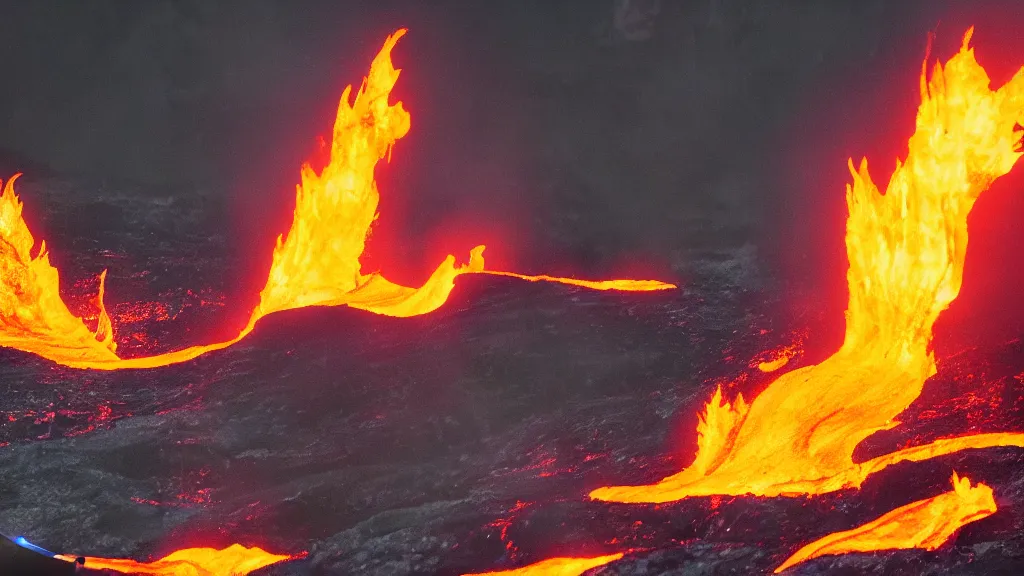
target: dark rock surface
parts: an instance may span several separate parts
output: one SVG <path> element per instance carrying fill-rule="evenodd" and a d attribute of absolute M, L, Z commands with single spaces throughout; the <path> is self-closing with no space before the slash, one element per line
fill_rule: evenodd
<path fill-rule="evenodd" d="M 825 316 L 815 300 L 779 285 L 757 270 L 750 250 L 691 250 L 676 268 L 683 288 L 664 294 L 609 294 L 485 277 L 462 277 L 448 304 L 434 314 L 408 319 L 387 318 L 349 309 L 301 310 L 269 316 L 239 345 L 183 365 L 154 370 L 105 373 L 65 369 L 24 353 L 0 349 L 0 533 L 21 534 L 49 549 L 105 557 L 155 558 L 180 547 L 243 544 L 309 556 L 260 571 L 265 576 L 332 574 L 448 574 L 511 567 L 554 556 L 632 550 L 625 558 L 591 574 L 767 574 L 800 545 L 830 532 L 850 528 L 906 503 L 948 491 L 952 469 L 994 487 L 1000 511 L 966 528 L 942 549 L 823 558 L 794 569 L 793 574 L 1011 574 L 1024 568 L 1024 453 L 1011 448 L 969 452 L 924 463 L 895 466 L 870 479 L 861 490 L 805 499 L 701 498 L 659 506 L 612 505 L 588 501 L 584 494 L 603 484 L 653 481 L 685 466 L 695 449 L 694 416 L 719 382 L 750 396 L 769 381 L 749 365 L 761 351 L 804 338 L 806 347 L 794 366 L 826 356 L 838 318 Z M 84 311 L 98 271 L 109 267 L 108 300 L 125 356 L 166 350 L 232 333 L 245 318 L 258 288 L 237 285 L 238 263 L 228 256 L 218 201 L 188 193 L 160 199 L 55 179 L 26 179 L 20 190 L 33 231 L 51 247 L 72 305 Z M 1016 340 L 997 346 L 955 346 L 901 427 L 864 444 L 864 455 L 957 432 L 1019 429 L 1024 413 L 1024 344 Z"/>

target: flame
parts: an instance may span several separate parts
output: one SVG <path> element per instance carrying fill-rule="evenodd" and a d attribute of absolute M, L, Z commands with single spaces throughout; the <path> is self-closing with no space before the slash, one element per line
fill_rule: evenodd
<path fill-rule="evenodd" d="M 577 576 L 590 569 L 610 563 L 623 558 L 623 552 L 609 555 L 587 558 L 561 557 L 552 558 L 523 567 L 515 569 L 478 573 L 466 574 L 462 576 Z"/>
<path fill-rule="evenodd" d="M 872 182 L 865 159 L 857 170 L 849 163 L 853 184 L 847 186 L 848 218 L 846 242 L 850 264 L 848 279 L 850 293 L 845 340 L 840 350 L 822 363 L 782 374 L 747 407 L 739 398 L 734 406 L 722 403 L 719 391 L 707 406 L 698 428 L 700 443 L 694 465 L 653 485 L 598 488 L 590 494 L 595 499 L 622 502 L 668 502 L 692 496 L 753 494 L 764 496 L 818 494 L 859 486 L 868 475 L 903 460 L 921 460 L 965 449 L 1007 445 L 1024 446 L 1024 433 L 996 433 L 960 436 L 906 449 L 858 464 L 851 459 L 856 446 L 871 434 L 898 426 L 896 418 L 920 395 L 925 380 L 937 371 L 930 347 L 934 322 L 960 291 L 967 243 L 967 216 L 978 196 L 998 177 L 1009 172 L 1021 155 L 1018 122 L 1024 112 L 1024 67 L 1002 88 L 992 92 L 985 70 L 978 64 L 969 45 L 973 28 L 965 35 L 960 51 L 944 67 L 937 63 L 929 80 L 925 61 L 920 80 L 922 101 L 905 163 L 898 162 L 884 196 Z"/>
<path fill-rule="evenodd" d="M 85 558 L 85 567 L 92 570 L 110 570 L 127 574 L 162 576 L 243 576 L 267 566 L 296 558 L 295 556 L 271 554 L 257 547 L 247 548 L 238 544 L 234 544 L 222 550 L 210 548 L 195 548 L 179 550 L 153 562 L 142 563 L 126 559 Z M 57 558 L 71 562 L 75 561 L 74 557 L 61 555 Z"/>
<path fill-rule="evenodd" d="M 969 478 L 961 478 L 954 472 L 952 479 L 954 490 L 934 497 L 905 505 L 857 528 L 827 535 L 801 548 L 773 572 L 779 573 L 795 565 L 816 557 L 856 552 L 919 548 L 931 551 L 938 548 L 950 539 L 955 532 L 965 525 L 994 514 L 997 509 L 990 486 L 980 483 L 972 487 Z"/>
<path fill-rule="evenodd" d="M 102 302 L 104 288 L 105 272 L 101 274 L 98 299 L 99 319 L 97 330 L 92 332 L 80 318 L 73 315 L 59 296 L 59 272 L 50 264 L 45 242 L 39 244 L 35 257 L 31 255 L 35 241 L 22 216 L 22 204 L 14 190 L 14 183 L 21 174 L 17 174 L 7 181 L 0 196 L 0 345 L 32 352 L 48 358 L 64 358 L 70 361 L 104 362 L 117 360 L 110 321 Z"/>
<path fill-rule="evenodd" d="M 644 291 L 673 289 L 673 284 L 644 280 L 592 281 L 484 270 L 483 245 L 472 249 L 468 263 L 459 266 L 450 254 L 419 289 L 391 283 L 378 272 L 364 273 L 360 261 L 371 225 L 376 220 L 379 195 L 374 178 L 375 166 L 410 129 L 410 116 L 401 103 L 389 104 L 388 99 L 401 71 L 393 67 L 390 52 L 406 31 L 401 29 L 387 38 L 353 100 L 351 85 L 343 91 L 335 123 L 329 164 L 318 174 L 308 163 L 301 168 L 292 225 L 287 234 L 278 237 L 267 281 L 260 293 L 260 302 L 237 337 L 225 342 L 196 346 L 154 356 L 126 359 L 116 356 L 111 323 L 102 304 L 104 273 L 100 276 L 98 329 L 94 334 L 68 311 L 59 294 L 56 269 L 49 265 L 44 245 L 35 259 L 28 256 L 34 242 L 21 216 L 21 205 L 14 193 L 11 178 L 0 201 L 0 236 L 4 249 L 0 256 L 0 281 L 4 289 L 0 301 L 0 345 L 31 352 L 69 367 L 98 369 L 153 368 L 188 361 L 206 353 L 227 348 L 250 333 L 259 319 L 271 313 L 309 306 L 350 306 L 386 316 L 407 317 L 430 313 L 444 304 L 454 287 L 455 278 L 462 274 L 480 273 L 567 284 L 597 290 Z"/>

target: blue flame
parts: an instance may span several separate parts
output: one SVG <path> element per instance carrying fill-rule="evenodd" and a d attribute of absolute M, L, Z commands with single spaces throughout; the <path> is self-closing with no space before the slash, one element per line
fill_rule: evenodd
<path fill-rule="evenodd" d="M 20 536 L 13 539 L 14 543 L 22 547 L 47 556 L 53 557 L 57 555 L 33 544 L 28 541 L 23 537 Z"/>

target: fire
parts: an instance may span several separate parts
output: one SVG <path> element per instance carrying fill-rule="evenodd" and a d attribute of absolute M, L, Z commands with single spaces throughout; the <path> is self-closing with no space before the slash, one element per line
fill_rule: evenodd
<path fill-rule="evenodd" d="M 51 358 L 65 358 L 70 361 L 89 362 L 117 361 L 110 320 L 102 303 L 105 273 L 101 274 L 99 295 L 96 301 L 99 311 L 99 321 L 96 331 L 90 330 L 81 319 L 71 313 L 59 295 L 59 277 L 57 269 L 50 264 L 45 242 L 40 243 L 34 257 L 31 253 L 37 244 L 22 217 L 22 205 L 14 190 L 14 183 L 20 175 L 16 175 L 7 181 L 0 196 L 0 345 L 20 349 Z"/>
<path fill-rule="evenodd" d="M 1021 155 L 1018 122 L 1024 112 L 1024 67 L 998 91 L 989 89 L 989 79 L 969 44 L 973 28 L 965 35 L 961 49 L 944 67 L 937 62 L 929 80 L 926 60 L 919 79 L 922 99 L 905 163 L 898 162 L 883 196 L 870 178 L 865 159 L 857 169 L 849 163 L 854 184 L 846 186 L 849 211 L 847 234 L 849 299 L 845 340 L 840 350 L 822 363 L 783 374 L 749 405 L 740 397 L 730 404 L 717 392 L 698 421 L 699 448 L 692 466 L 653 485 L 606 487 L 591 492 L 594 499 L 622 502 L 667 502 L 693 496 L 751 494 L 765 496 L 817 494 L 858 487 L 867 476 L 899 461 L 918 461 L 966 449 L 1008 445 L 1024 446 L 1024 433 L 994 433 L 959 436 L 901 450 L 858 464 L 852 458 L 855 447 L 873 433 L 898 426 L 896 418 L 920 395 L 925 381 L 937 371 L 931 348 L 933 326 L 939 314 L 956 298 L 961 286 L 967 242 L 967 216 L 979 195 L 997 178 L 1009 172 Z"/>
<path fill-rule="evenodd" d="M 558 557 L 549 559 L 516 569 L 479 573 L 465 574 L 462 576 L 577 576 L 590 569 L 608 564 L 622 558 L 623 552 L 609 555 L 587 558 Z"/>
<path fill-rule="evenodd" d="M 257 547 L 247 548 L 237 543 L 225 549 L 201 548 L 183 549 L 152 562 L 142 563 L 126 559 L 85 558 L 85 567 L 94 570 L 110 570 L 127 574 L 140 574 L 158 576 L 243 576 L 252 572 L 273 564 L 294 559 L 293 556 L 271 554 Z M 76 558 L 68 556 L 57 556 L 65 561 L 74 562 Z"/>
<path fill-rule="evenodd" d="M 353 99 L 351 85 L 343 92 L 334 127 L 329 164 L 318 174 L 308 163 L 301 168 L 292 225 L 287 234 L 278 238 L 266 284 L 260 293 L 260 302 L 237 337 L 225 342 L 196 346 L 156 356 L 125 359 L 116 356 L 111 323 L 103 307 L 103 274 L 97 304 L 101 312 L 95 334 L 69 312 L 59 295 L 56 269 L 50 266 L 43 246 L 34 260 L 29 254 L 34 242 L 21 216 L 21 206 L 9 180 L 0 203 L 0 236 L 5 250 L 0 255 L 0 281 L 4 289 L 0 302 L 0 345 L 32 352 L 68 367 L 100 369 L 151 368 L 183 362 L 234 344 L 250 333 L 259 319 L 271 313 L 309 306 L 350 306 L 386 316 L 409 317 L 432 312 L 445 303 L 459 274 L 480 273 L 514 277 L 529 281 L 549 281 L 598 290 L 645 291 L 673 289 L 675 285 L 649 280 L 618 280 L 592 281 L 484 270 L 483 245 L 472 249 L 468 262 L 459 266 L 450 254 L 419 289 L 393 284 L 378 272 L 364 273 L 360 261 L 369 229 L 377 217 L 379 194 L 374 178 L 375 166 L 410 129 L 410 116 L 400 102 L 391 105 L 388 100 L 401 71 L 392 67 L 391 50 L 405 33 L 403 29 L 388 37 Z"/>
<path fill-rule="evenodd" d="M 819 556 L 885 550 L 920 548 L 931 551 L 941 547 L 962 526 L 994 514 L 997 508 L 991 487 L 980 483 L 972 487 L 968 478 L 959 478 L 954 471 L 952 481 L 954 490 L 925 500 L 914 502 L 896 509 L 872 521 L 851 530 L 830 534 L 803 547 L 791 556 L 773 572 L 779 573 L 795 565 Z"/>

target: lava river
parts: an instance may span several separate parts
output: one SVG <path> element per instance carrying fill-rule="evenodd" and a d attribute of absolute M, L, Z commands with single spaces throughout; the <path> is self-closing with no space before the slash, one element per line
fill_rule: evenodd
<path fill-rule="evenodd" d="M 410 116 L 400 103 L 387 102 L 401 71 L 394 68 L 389 54 L 406 30 L 402 29 L 387 38 L 353 100 L 350 85 L 343 93 L 335 122 L 329 163 L 319 174 L 308 164 L 302 167 L 292 226 L 287 234 L 278 238 L 266 284 L 260 293 L 260 301 L 239 335 L 229 341 L 196 346 L 154 356 L 131 358 L 117 357 L 112 324 L 103 306 L 104 274 L 96 301 L 99 322 L 93 331 L 69 311 L 60 296 L 58 272 L 49 262 L 45 242 L 32 254 L 36 242 L 21 216 L 22 206 L 13 189 L 14 177 L 7 181 L 0 203 L 0 345 L 31 352 L 65 366 L 106 370 L 157 367 L 183 362 L 236 343 L 252 331 L 257 321 L 268 314 L 302 307 L 346 305 L 386 316 L 405 317 L 433 312 L 447 300 L 457 276 L 471 273 L 510 276 L 530 281 L 550 281 L 599 290 L 650 291 L 675 288 L 669 283 L 645 280 L 617 280 L 593 281 L 485 270 L 482 245 L 473 249 L 466 264 L 458 265 L 450 254 L 419 289 L 388 282 L 379 272 L 364 273 L 360 261 L 371 224 L 376 220 L 379 195 L 374 178 L 374 167 L 410 129 Z"/>
<path fill-rule="evenodd" d="M 291 556 L 272 554 L 257 547 L 248 548 L 235 544 L 221 550 L 206 548 L 191 548 L 176 551 L 164 557 L 151 562 L 139 562 L 128 559 L 112 559 L 85 557 L 84 564 L 88 569 L 112 571 L 128 574 L 158 576 L 243 576 L 267 566 L 295 558 Z M 70 562 L 75 562 L 76 558 L 72 556 L 59 555 L 55 557 Z"/>

